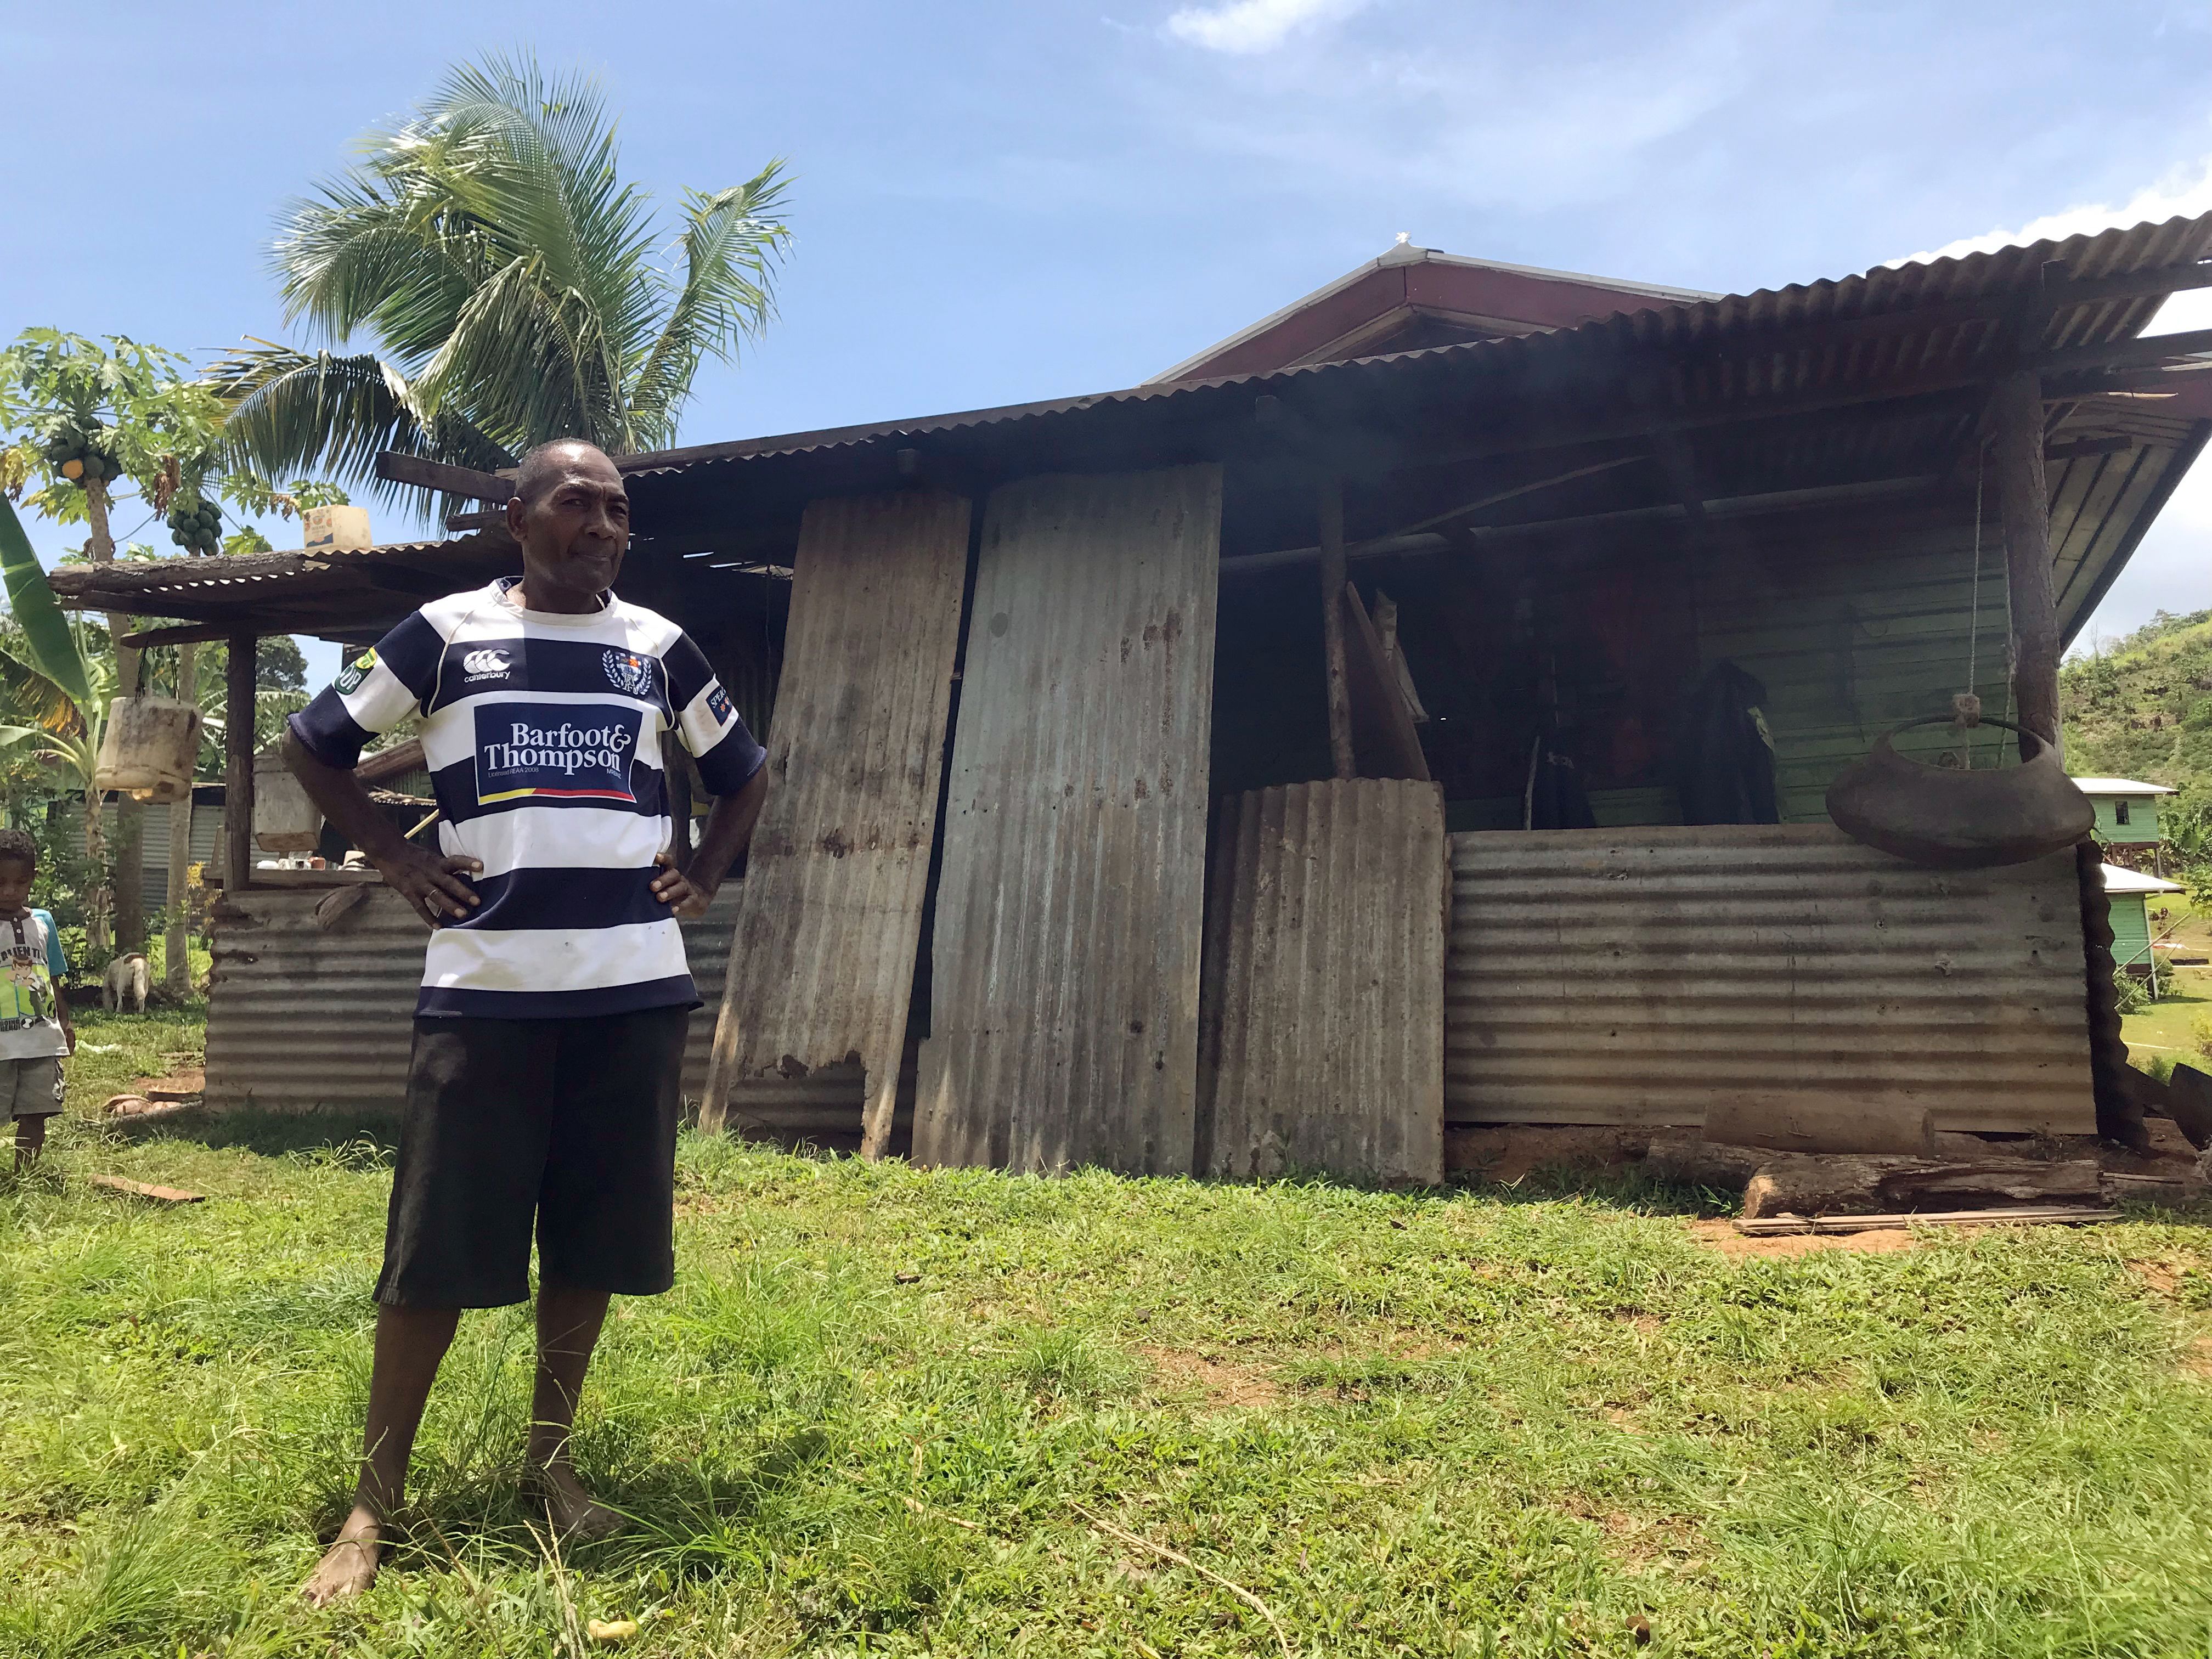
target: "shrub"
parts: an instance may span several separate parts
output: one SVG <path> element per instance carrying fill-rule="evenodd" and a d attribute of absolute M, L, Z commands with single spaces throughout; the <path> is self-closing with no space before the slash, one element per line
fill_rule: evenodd
<path fill-rule="evenodd" d="M 2118 1012 L 2124 1016 L 2140 1012 L 2150 1004 L 2150 998 L 2148 984 L 2123 969 L 2115 972 L 2113 980 L 2116 1006 Z"/>

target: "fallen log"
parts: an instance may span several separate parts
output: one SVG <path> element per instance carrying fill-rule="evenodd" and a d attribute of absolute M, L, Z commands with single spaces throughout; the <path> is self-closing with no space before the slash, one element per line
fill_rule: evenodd
<path fill-rule="evenodd" d="M 1759 1170 L 1774 1158 L 1771 1149 L 1716 1143 L 1685 1135 L 1656 1136 L 1650 1142 L 1643 1167 L 1656 1178 L 1682 1185 L 1710 1188 L 1731 1192 L 1741 1192 Z"/>
<path fill-rule="evenodd" d="M 1779 1097 L 1737 1097 L 1708 1105 L 1702 1131 L 1705 1139 L 1740 1146 L 1761 1146 L 1792 1152 L 1931 1155 L 1936 1151 L 1928 1108 L 1897 1103 Z"/>
<path fill-rule="evenodd" d="M 2175 1207 L 2185 1207 L 2203 1200 L 2211 1191 L 2203 1176 L 2191 1165 L 2173 1174 L 2146 1174 L 2105 1170 L 2101 1178 L 2102 1195 L 2108 1204 L 2130 1199 Z"/>
<path fill-rule="evenodd" d="M 2091 1159 L 2051 1162 L 2005 1158 L 1947 1159 L 1885 1156 L 1782 1154 L 1771 1159 L 1752 1177 L 1746 1188 L 1743 1218 L 1752 1219 L 1790 1213 L 1808 1217 L 1832 1214 L 1984 1208 L 2002 1204 L 2101 1203 L 2099 1166 Z"/>

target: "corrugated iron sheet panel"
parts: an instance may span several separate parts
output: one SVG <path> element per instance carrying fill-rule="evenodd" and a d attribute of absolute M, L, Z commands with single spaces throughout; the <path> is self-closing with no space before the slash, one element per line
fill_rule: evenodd
<path fill-rule="evenodd" d="M 1050 1171 L 1092 1164 L 1135 1173 L 1182 1173 L 1191 1169 L 1221 488 L 1219 467 L 1202 465 L 1136 474 L 1030 478 L 994 491 L 987 509 L 955 742 L 934 937 L 931 1036 L 922 1050 L 915 1155 L 926 1163 Z"/>
<path fill-rule="evenodd" d="M 1197 1168 L 1213 1177 L 1265 1180 L 1301 1169 L 1357 1179 L 1436 1184 L 1443 1179 L 1444 951 L 1449 885 L 1442 796 L 1434 785 L 1407 781 L 1342 780 L 1270 788 L 1226 800 L 1218 827 L 1201 1006 Z"/>
<path fill-rule="evenodd" d="M 207 1098 L 210 1106 L 298 1111 L 318 1109 L 394 1111 L 404 1103 L 415 1002 L 421 978 L 427 929 L 398 896 L 380 884 L 328 931 L 318 927 L 314 911 L 331 890 L 256 890 L 230 896 L 216 908 L 207 1037 Z M 702 919 L 684 924 L 687 953 L 702 999 L 710 1006 L 719 999 L 740 883 L 726 885 Z M 694 1015 L 686 1052 L 684 1091 L 693 1099 L 702 1093 L 714 1026 L 710 1014 Z"/>
<path fill-rule="evenodd" d="M 702 1122 L 717 1122 L 738 1079 L 770 1085 L 806 1079 L 823 1066 L 861 1066 L 872 1076 L 875 1115 L 887 1132 L 904 1045 L 935 822 L 968 555 L 969 502 L 940 492 L 903 492 L 813 502 L 802 523 L 779 691 L 780 710 L 769 741 L 771 790 L 752 844 L 736 921 L 736 971 L 726 981 Z"/>
<path fill-rule="evenodd" d="M 141 814 L 140 860 L 145 902 L 150 908 L 167 906 L 167 866 L 171 807 L 149 805 Z M 220 864 L 224 808 L 218 805 L 198 800 L 194 803 L 189 861 L 214 866 Z M 52 802 L 48 809 L 50 824 L 70 836 L 80 849 L 83 843 L 83 806 L 79 799 Z M 104 817 L 105 827 L 111 841 L 117 830 L 117 807 L 112 804 Z"/>
<path fill-rule="evenodd" d="M 1934 872 L 1857 845 L 1831 827 L 1731 826 L 1452 836 L 1453 921 L 1446 981 L 1447 1118 L 1455 1121 L 1698 1126 L 1715 1099 L 1902 1101 L 1927 1106 L 1944 1129 L 2086 1133 L 2094 1131 L 2081 890 L 2071 851 L 2026 866 L 1984 872 Z"/>

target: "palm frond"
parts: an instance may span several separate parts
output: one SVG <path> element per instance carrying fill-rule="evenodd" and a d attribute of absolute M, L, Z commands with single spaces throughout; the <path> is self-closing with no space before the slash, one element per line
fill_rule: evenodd
<path fill-rule="evenodd" d="M 733 358 L 738 338 L 757 336 L 775 313 L 774 286 L 777 265 L 792 237 L 783 215 L 789 183 L 782 158 L 777 158 L 750 181 L 711 195 L 687 191 L 686 228 L 681 240 L 685 258 L 684 284 L 660 332 L 632 381 L 629 401 L 639 427 L 651 429 L 647 447 L 670 442 L 699 363 L 706 355 Z"/>
<path fill-rule="evenodd" d="M 414 385 L 392 366 L 368 355 L 340 356 L 257 341 L 226 354 L 210 374 L 231 410 L 223 430 L 239 461 L 268 477 L 322 474 L 367 487 L 383 499 L 403 501 L 425 512 L 434 511 L 439 496 L 377 478 L 374 467 L 377 453 L 389 449 L 486 470 L 512 464 L 512 453 L 462 416 L 442 410 L 427 415 Z"/>
<path fill-rule="evenodd" d="M 685 197 L 679 276 L 663 270 L 651 200 L 619 177 L 617 131 L 598 85 L 583 75 L 549 75 L 526 53 L 455 67 L 405 119 L 368 135 L 355 163 L 289 207 L 273 256 L 291 318 L 327 337 L 330 352 L 276 356 L 283 348 L 235 354 L 228 378 L 240 451 L 269 472 L 319 470 L 368 480 L 377 449 L 391 447 L 477 465 L 495 465 L 551 436 L 583 435 L 617 453 L 672 442 L 694 374 L 708 354 L 727 360 L 773 316 L 775 268 L 788 244 L 782 162 L 735 189 Z M 377 355 L 337 355 L 351 333 L 374 333 Z M 498 449 L 498 458 L 452 453 L 450 447 Z"/>

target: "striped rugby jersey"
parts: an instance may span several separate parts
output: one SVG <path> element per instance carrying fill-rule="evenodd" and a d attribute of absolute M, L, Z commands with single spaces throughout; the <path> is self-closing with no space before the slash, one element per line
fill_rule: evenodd
<path fill-rule="evenodd" d="M 601 1015 L 696 1001 L 678 921 L 650 890 L 655 856 L 670 844 L 659 738 L 671 726 L 696 760 L 708 791 L 726 796 L 746 784 L 766 758 L 696 643 L 665 617 L 611 595 L 599 612 L 575 616 L 523 610 L 507 599 L 518 577 L 427 604 L 354 662 L 289 724 L 300 742 L 326 765 L 352 769 L 368 739 L 416 712 L 439 809 L 441 852 L 480 860 L 477 908 L 431 933 L 416 1013 L 520 1018 Z"/>

